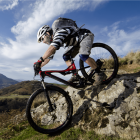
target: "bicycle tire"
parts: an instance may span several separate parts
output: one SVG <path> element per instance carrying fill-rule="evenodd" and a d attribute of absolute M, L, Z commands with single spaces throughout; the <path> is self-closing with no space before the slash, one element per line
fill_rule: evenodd
<path fill-rule="evenodd" d="M 110 72 L 110 75 L 107 76 L 107 79 L 102 82 L 102 84 L 106 84 L 110 82 L 117 74 L 119 65 L 118 62 L 118 58 L 114 50 L 109 46 L 103 43 L 93 43 L 91 51 L 92 51 L 90 55 L 90 57 L 93 56 L 95 57 L 92 57 L 95 61 L 99 59 L 100 60 L 104 63 L 103 66 L 104 68 L 102 68 L 101 66 L 101 71 L 104 71 L 105 73 L 109 73 L 110 70 L 111 71 L 113 72 Z M 87 63 L 83 62 L 80 58 L 79 63 L 80 66 L 81 72 L 86 79 L 90 78 L 89 77 L 88 71 L 85 70 L 86 64 Z M 106 67 L 108 67 L 110 66 L 107 66 L 107 63 L 110 63 L 107 61 L 110 61 L 112 65 L 112 59 L 114 63 L 111 67 L 110 65 L 111 68 L 106 68 L 105 67 L 106 64 Z M 109 55 L 107 59 L 107 54 L 106 53 L 110 54 L 110 57 Z M 93 82 L 93 79 L 88 80 L 91 82 Z M 102 52 L 104 53 L 102 54 L 101 55 L 101 50 L 104 50 Z M 107 70 L 105 72 L 105 69 Z M 93 54 L 96 53 L 98 54 Z M 106 57 L 106 58 L 102 58 L 105 57 Z M 104 70 L 103 70 L 102 69 L 104 69 Z"/>
<path fill-rule="evenodd" d="M 39 119 L 42 119 L 42 116 L 38 117 L 39 118 L 36 117 L 37 115 L 37 112 L 35 117 L 35 115 L 34 112 L 36 112 L 34 108 L 34 110 L 30 107 L 37 105 L 35 101 L 37 99 L 43 95 L 44 89 L 39 89 L 33 93 L 29 99 L 28 100 L 26 108 L 26 113 L 27 119 L 30 125 L 37 131 L 44 134 L 53 134 L 58 132 L 62 130 L 70 123 L 72 116 L 73 111 L 73 107 L 71 99 L 67 93 L 62 89 L 58 87 L 51 85 L 52 86 L 48 85 L 50 86 L 46 86 L 46 89 L 49 94 L 50 91 L 50 98 L 52 99 L 51 95 L 52 96 L 55 97 L 54 100 L 58 100 L 56 102 L 60 99 L 61 99 L 61 97 L 66 100 L 67 104 L 67 114 L 66 118 L 62 124 L 56 127 L 55 125 L 57 124 L 48 124 L 48 126 L 44 125 L 45 124 L 40 124 L 41 120 L 37 120 Z M 53 116 L 54 115 L 56 120 L 57 119 L 60 117 L 56 118 L 56 116 L 52 113 L 54 112 L 49 113 Z M 50 112 L 48 111 L 46 111 L 44 116 L 49 118 L 49 114 L 47 117 L 46 112 Z M 44 110 L 48 110 L 48 108 L 46 107 L 42 109 Z M 59 106 L 55 107 L 55 111 L 57 111 L 58 107 Z M 48 128 L 53 126 L 54 125 L 55 127 L 56 128 L 50 128 L 52 129 Z M 60 96 L 56 96 L 57 93 L 60 93 Z M 41 104 L 42 106 L 48 103 L 45 102 L 44 104 Z M 45 123 L 49 123 L 50 121 L 47 120 Z M 40 109 L 36 107 L 36 110 L 42 110 Z M 38 118 L 36 120 L 33 118 Z M 40 114 L 42 115 L 42 111 Z M 56 103 L 57 104 L 60 102 Z M 53 121 L 55 122 L 54 119 Z M 40 107 L 39 105 L 38 107 Z M 58 123 L 57 121 L 56 123 Z M 61 102 L 60 103 L 61 105 Z M 64 105 L 65 107 L 65 104 Z"/>

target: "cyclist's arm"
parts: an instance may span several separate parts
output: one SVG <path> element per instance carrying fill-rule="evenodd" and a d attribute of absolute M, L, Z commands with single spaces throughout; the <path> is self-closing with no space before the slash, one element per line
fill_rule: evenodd
<path fill-rule="evenodd" d="M 51 59 L 45 59 L 43 63 L 42 61 L 41 67 L 42 67 L 47 64 L 50 60 Z"/>
<path fill-rule="evenodd" d="M 54 36 L 53 39 L 53 40 L 48 49 L 45 53 L 42 58 L 45 60 L 46 59 L 50 56 L 55 53 L 56 49 L 57 51 L 63 43 L 64 39 L 67 37 L 70 32 L 70 30 L 68 29 L 62 29 L 58 31 L 57 31 Z"/>
<path fill-rule="evenodd" d="M 56 49 L 56 47 L 55 47 L 51 45 L 50 45 L 46 52 L 44 54 L 42 58 L 43 58 L 43 60 L 47 59 L 49 57 L 53 54 L 55 53 Z"/>
<path fill-rule="evenodd" d="M 42 57 L 44 61 L 41 65 L 41 67 L 42 67 L 47 64 L 47 63 L 51 60 L 47 58 L 49 57 L 53 54 L 55 53 L 56 49 L 57 48 L 51 45 L 49 47 Z"/>
<path fill-rule="evenodd" d="M 51 44 L 48 49 L 43 56 L 44 57 L 42 57 L 45 62 L 42 63 L 41 67 L 42 67 L 49 62 L 48 57 L 49 57 L 53 54 L 54 54 L 56 50 L 58 50 L 63 43 L 64 40 L 68 35 L 69 34 L 71 33 L 70 29 L 62 29 L 58 31 L 57 31 L 54 36 L 53 39 L 52 43 Z"/>

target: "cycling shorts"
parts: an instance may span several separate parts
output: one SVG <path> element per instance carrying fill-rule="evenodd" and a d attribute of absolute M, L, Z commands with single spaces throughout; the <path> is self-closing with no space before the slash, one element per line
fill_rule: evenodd
<path fill-rule="evenodd" d="M 92 33 L 88 33 L 88 35 L 80 42 L 79 46 L 68 46 L 68 47 L 64 54 L 68 54 L 71 55 L 72 59 L 73 58 L 79 53 L 80 54 L 86 55 L 90 55 L 93 42 L 94 38 L 94 35 Z"/>

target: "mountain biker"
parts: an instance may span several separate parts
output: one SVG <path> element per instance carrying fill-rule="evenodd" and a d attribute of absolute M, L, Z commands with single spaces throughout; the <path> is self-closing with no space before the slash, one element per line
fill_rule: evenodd
<path fill-rule="evenodd" d="M 52 28 L 48 25 L 43 25 L 38 31 L 37 36 L 37 40 L 39 43 L 42 42 L 47 44 L 50 45 L 49 47 L 44 54 L 38 61 L 34 63 L 34 67 L 39 73 L 40 68 L 47 64 L 53 57 L 56 51 L 60 49 L 60 47 L 65 45 L 65 48 L 67 48 L 66 52 L 63 54 L 63 58 L 65 62 L 68 67 L 72 64 L 71 62 L 71 58 L 74 58 L 79 52 L 79 55 L 80 59 L 87 63 L 91 68 L 95 70 L 95 81 L 92 86 L 96 86 L 102 83 L 102 81 L 106 79 L 106 75 L 102 72 L 101 73 L 99 68 L 98 68 L 96 63 L 95 60 L 88 56 L 90 55 L 93 42 L 94 38 L 94 35 L 90 30 L 86 29 L 79 29 L 75 36 L 71 36 L 75 31 L 76 30 L 72 27 L 66 27 L 68 26 L 58 29 L 53 29 L 53 25 Z M 67 81 L 71 82 L 77 81 L 79 80 L 75 74 L 73 74 L 70 80 Z"/>

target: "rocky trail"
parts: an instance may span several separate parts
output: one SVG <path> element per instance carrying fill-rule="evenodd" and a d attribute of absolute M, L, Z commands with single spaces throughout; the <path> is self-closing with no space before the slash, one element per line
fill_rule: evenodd
<path fill-rule="evenodd" d="M 73 115 L 71 125 L 71 127 L 79 127 L 84 130 L 94 130 L 97 134 L 110 136 L 114 136 L 126 139 L 140 140 L 140 72 L 128 74 L 127 72 L 123 71 L 119 71 L 117 77 L 112 80 L 108 85 L 101 85 L 97 87 L 89 86 L 85 88 L 81 89 L 76 89 L 69 86 L 64 90 L 67 91 L 71 98 L 73 103 Z M 43 110 L 41 105 L 39 110 Z M 62 110 L 58 108 L 59 111 L 64 111 Z M 64 114 L 60 112 L 59 112 L 59 114 Z M 64 116 L 60 116 L 61 119 Z M 21 116 L 18 117 L 22 118 Z M 61 99 L 60 100 L 62 103 Z"/>
<path fill-rule="evenodd" d="M 73 104 L 74 111 L 73 115 L 72 124 L 75 127 L 79 127 L 85 130 L 93 130 L 98 134 L 103 134 L 111 136 L 115 136 L 128 139 L 132 139 L 139 140 L 140 138 L 140 73 L 126 74 L 126 72 L 120 70 L 116 78 L 111 81 L 108 85 L 101 85 L 97 87 L 89 86 L 84 89 L 75 89 L 71 87 L 67 87 L 66 90 L 69 94 L 71 97 Z"/>

